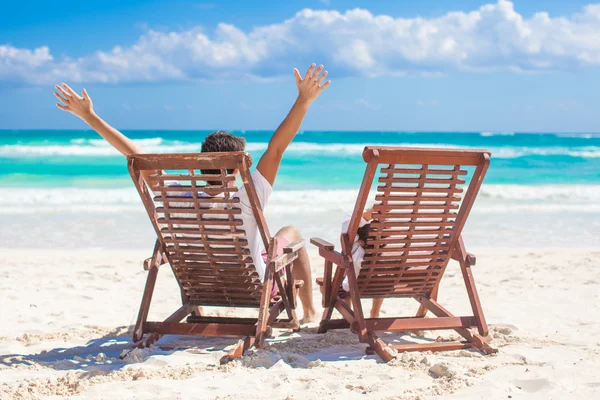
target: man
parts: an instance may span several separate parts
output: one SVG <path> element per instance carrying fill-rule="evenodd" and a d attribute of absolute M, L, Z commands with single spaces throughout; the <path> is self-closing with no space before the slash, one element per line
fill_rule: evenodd
<path fill-rule="evenodd" d="M 325 79 L 328 74 L 320 64 L 315 70 L 315 64 L 311 64 L 303 79 L 298 70 L 294 69 L 295 78 L 298 91 L 298 96 L 289 113 L 274 133 L 252 176 L 261 205 L 263 210 L 271 193 L 283 154 L 297 133 L 310 105 L 331 82 Z M 61 101 L 56 103 L 57 107 L 78 116 L 108 142 L 125 156 L 143 153 L 142 149 L 133 141 L 101 119 L 94 111 L 92 101 L 85 88 L 80 96 L 66 84 L 55 86 L 58 91 L 53 94 Z M 242 187 L 236 195 L 240 200 L 242 211 L 243 229 L 247 232 L 248 246 L 256 268 L 262 279 L 266 267 L 262 255 L 264 249 L 255 220 L 252 215 L 247 195 Z M 302 248 L 298 258 L 294 263 L 294 271 L 296 276 L 304 281 L 304 286 L 300 289 L 299 294 L 304 313 L 303 323 L 312 321 L 316 315 L 312 300 L 312 281 L 309 260 L 306 250 Z M 208 135 L 202 145 L 202 152 L 244 151 L 245 139 L 219 130 Z M 296 228 L 289 226 L 283 228 L 275 235 L 281 244 L 291 243 L 301 238 L 300 232 Z"/>

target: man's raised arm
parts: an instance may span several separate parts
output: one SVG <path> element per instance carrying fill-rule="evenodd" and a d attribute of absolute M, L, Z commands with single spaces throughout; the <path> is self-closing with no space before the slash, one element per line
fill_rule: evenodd
<path fill-rule="evenodd" d="M 298 70 L 294 69 L 296 84 L 298 88 L 298 96 L 288 115 L 277 129 L 269 142 L 268 148 L 261 158 L 257 166 L 257 169 L 269 183 L 273 186 L 281 161 L 284 152 L 297 133 L 310 105 L 330 83 L 329 80 L 324 83 L 323 82 L 329 72 L 325 71 L 321 74 L 324 65 L 320 65 L 315 71 L 315 64 L 312 64 L 307 71 L 303 79 Z"/>
<path fill-rule="evenodd" d="M 139 154 L 143 152 L 137 144 L 107 123 L 94 112 L 92 100 L 84 88 L 81 96 L 64 83 L 61 85 L 54 85 L 58 91 L 53 94 L 61 101 L 56 103 L 57 107 L 64 111 L 68 111 L 80 118 L 85 122 L 116 149 L 124 155 Z"/>

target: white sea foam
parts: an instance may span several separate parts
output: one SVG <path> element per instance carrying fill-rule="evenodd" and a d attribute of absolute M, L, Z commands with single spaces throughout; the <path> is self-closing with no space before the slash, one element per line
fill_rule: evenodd
<path fill-rule="evenodd" d="M 28 145 L 24 144 L 4 145 L 0 146 L 0 157 L 47 156 L 116 156 L 120 154 L 105 141 L 98 139 L 73 139 L 69 144 L 61 145 Z M 489 148 L 493 158 L 509 159 L 530 156 L 568 156 L 584 158 L 600 158 L 600 146 L 584 146 L 582 147 L 503 147 Z M 320 154 L 361 155 L 366 145 L 365 144 L 327 143 L 295 142 L 290 145 L 288 152 L 299 154 Z M 147 152 L 156 153 L 200 152 L 202 143 L 193 142 L 167 141 L 161 138 L 149 138 L 135 141 Z M 457 146 L 445 144 L 430 144 L 397 143 L 393 144 L 377 144 L 382 145 L 412 147 L 463 148 L 471 148 L 467 146 Z M 268 142 L 252 142 L 247 144 L 247 150 L 251 152 L 267 150 Z"/>
<path fill-rule="evenodd" d="M 102 140 L 96 140 L 73 139 L 68 145 L 28 145 L 20 144 L 0 146 L 0 156 L 6 157 L 15 156 L 36 156 L 67 155 L 82 156 L 86 155 L 95 156 L 111 156 L 120 154 L 109 144 Z M 325 144 L 306 142 L 295 142 L 290 145 L 287 152 L 312 154 L 319 153 L 348 154 L 362 154 L 366 144 L 329 143 Z M 174 141 L 165 141 L 161 138 L 135 140 L 145 152 L 152 153 L 200 152 L 201 148 L 201 143 Z M 380 145 L 412 147 L 423 147 L 454 148 L 459 147 L 445 144 L 378 144 Z M 246 150 L 251 152 L 256 151 L 265 151 L 269 144 L 265 142 L 247 142 Z"/>
<path fill-rule="evenodd" d="M 515 134 L 515 132 L 481 132 L 480 135 L 484 137 L 499 136 L 514 136 Z"/>
<path fill-rule="evenodd" d="M 56 188 L 46 189 L 24 188 L 2 188 L 0 199 L 0 214 L 30 214 L 46 212 L 87 213 L 110 213 L 122 211 L 144 211 L 137 193 L 133 188 Z M 514 185 L 487 185 L 483 184 L 475 208 L 479 212 L 529 211 L 533 213 L 567 211 L 586 213 L 600 213 L 600 185 L 546 185 L 536 186 Z M 274 192 L 266 212 L 272 215 L 335 213 L 344 213 L 352 211 L 358 190 L 279 190 Z M 374 197 L 371 193 L 370 200 Z"/>

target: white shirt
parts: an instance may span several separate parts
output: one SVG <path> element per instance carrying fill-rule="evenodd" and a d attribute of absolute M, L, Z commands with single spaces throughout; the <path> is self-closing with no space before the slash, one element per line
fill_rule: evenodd
<path fill-rule="evenodd" d="M 353 241 L 352 250 L 352 257 L 354 269 L 356 277 L 358 277 L 364 257 L 365 253 L 364 249 L 359 243 L 358 236 L 357 234 Z M 347 233 L 352 215 L 353 214 L 347 214 L 342 224 L 341 230 L 343 234 Z M 342 284 L 342 286 L 345 291 L 349 291 L 349 286 L 348 277 L 346 276 Z M 362 227 L 369 223 L 362 216 L 358 227 Z"/>
<path fill-rule="evenodd" d="M 262 282 L 264 278 L 266 265 L 261 254 L 265 249 L 251 205 L 245 188 L 242 184 L 241 188 L 231 197 L 236 197 L 240 199 L 239 207 L 242 213 L 237 217 L 242 220 L 242 226 L 239 228 L 245 231 L 249 250 L 256 270 Z M 257 195 L 259 203 L 259 207 L 263 210 L 272 192 L 272 187 L 259 171 L 255 170 L 251 175 Z M 188 197 L 192 197 L 192 192 L 182 194 L 174 192 L 168 193 L 170 195 Z M 190 205 L 183 200 L 181 203 L 171 203 L 176 207 L 184 207 Z M 215 214 L 210 216 L 213 218 L 220 218 L 227 219 L 226 215 Z M 221 205 L 215 203 L 211 204 L 202 205 L 207 208 L 218 207 Z M 180 186 L 179 182 L 169 182 L 168 186 Z M 203 193 L 199 193 L 200 196 L 209 198 L 214 197 Z M 173 214 L 173 216 L 186 217 L 186 214 Z"/>
<path fill-rule="evenodd" d="M 259 231 L 258 226 L 245 188 L 243 185 L 234 196 L 240 199 L 240 208 L 243 213 L 239 216 L 243 223 L 241 227 L 246 233 L 246 238 L 248 242 L 247 248 L 249 249 L 254 263 L 255 268 L 262 282 L 265 274 L 266 266 L 261 253 L 265 250 L 263 241 Z M 262 175 L 258 170 L 254 170 L 251 175 L 259 202 L 259 206 L 263 211 L 272 192 L 272 186 Z"/>

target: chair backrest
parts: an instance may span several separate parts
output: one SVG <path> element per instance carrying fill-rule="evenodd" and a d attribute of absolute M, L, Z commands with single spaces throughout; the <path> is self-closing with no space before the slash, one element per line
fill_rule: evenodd
<path fill-rule="evenodd" d="M 483 150 L 431 149 L 374 146 L 365 148 L 363 156 L 367 166 L 346 239 L 350 244 L 357 233 L 361 216 L 368 198 L 374 178 L 378 176 L 379 184 L 376 189 L 374 211 L 362 266 L 357 278 L 360 297 L 411 297 L 417 295 L 430 295 L 440 280 L 459 238 L 489 164 L 490 153 Z"/>
<path fill-rule="evenodd" d="M 237 191 L 235 171 L 239 171 L 245 188 L 264 244 L 267 249 L 270 238 L 249 171 L 252 162 L 249 154 L 242 152 L 222 153 L 146 154 L 128 156 L 128 168 L 150 218 L 166 257 L 170 263 L 185 299 L 193 304 L 215 306 L 258 307 L 263 287 L 253 263 L 239 216 L 243 212 L 239 207 L 240 199 L 234 196 Z"/>

